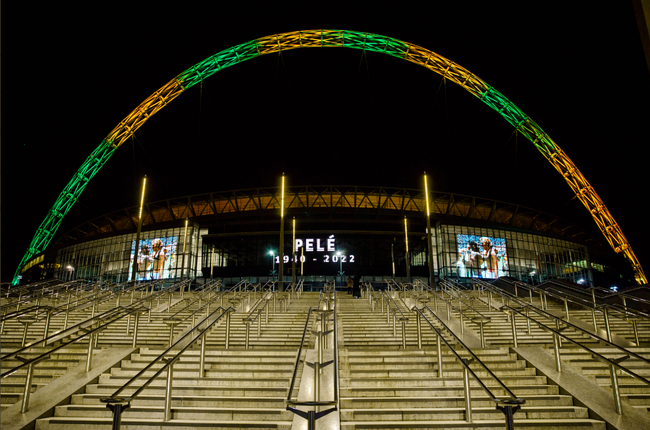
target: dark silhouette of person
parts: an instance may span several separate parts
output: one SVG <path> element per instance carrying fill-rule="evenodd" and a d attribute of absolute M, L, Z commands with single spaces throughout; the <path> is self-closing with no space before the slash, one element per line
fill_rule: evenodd
<path fill-rule="evenodd" d="M 357 273 L 354 278 L 353 289 L 353 297 L 356 298 L 360 298 L 361 296 L 360 277 Z"/>

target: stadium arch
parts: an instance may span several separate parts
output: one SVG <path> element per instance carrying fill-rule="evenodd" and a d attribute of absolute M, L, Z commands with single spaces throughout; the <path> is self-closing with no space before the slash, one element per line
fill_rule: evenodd
<path fill-rule="evenodd" d="M 100 144 L 87 158 L 60 194 L 36 232 L 15 273 L 12 283 L 17 284 L 22 269 L 32 257 L 46 249 L 59 227 L 63 219 L 93 177 L 119 147 L 152 116 L 185 91 L 220 70 L 259 56 L 301 48 L 326 47 L 341 47 L 381 53 L 406 60 L 424 67 L 457 84 L 497 112 L 520 133 L 526 137 L 563 177 L 576 196 L 588 210 L 609 244 L 618 253 L 622 253 L 632 265 L 637 283 L 648 283 L 642 268 L 627 239 L 602 200 L 576 166 L 555 142 L 530 118 L 499 92 L 484 81 L 458 64 L 425 48 L 386 36 L 357 31 L 320 29 L 281 33 L 263 37 L 223 50 L 192 66 L 175 77 L 141 103 L 104 138 Z"/>

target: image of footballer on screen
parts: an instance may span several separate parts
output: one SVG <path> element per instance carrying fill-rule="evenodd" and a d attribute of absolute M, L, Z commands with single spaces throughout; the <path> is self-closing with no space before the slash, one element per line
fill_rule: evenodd
<path fill-rule="evenodd" d="M 505 239 L 483 236 L 461 234 L 457 234 L 458 256 L 457 264 L 459 276 L 465 277 L 494 278 L 507 275 L 508 271 L 508 264 L 507 251 Z"/>
<path fill-rule="evenodd" d="M 170 270 L 175 267 L 177 241 L 178 237 L 174 237 L 147 239 L 140 241 L 140 247 L 137 259 L 137 280 L 148 280 L 165 279 L 170 277 Z M 129 279 L 131 279 L 135 244 L 133 240 L 129 271 Z"/>

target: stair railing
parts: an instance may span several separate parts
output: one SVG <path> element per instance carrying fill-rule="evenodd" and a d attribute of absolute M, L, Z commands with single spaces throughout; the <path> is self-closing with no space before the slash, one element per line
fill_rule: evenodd
<path fill-rule="evenodd" d="M 330 294 L 334 295 L 334 308 L 325 310 L 315 309 L 310 307 L 308 313 L 299 349 L 297 353 L 294 369 L 286 401 L 286 409 L 307 420 L 309 430 L 315 430 L 316 420 L 340 409 L 339 406 L 338 354 L 337 318 L 336 303 L 336 295 L 335 291 L 327 291 L 323 294 Z M 311 332 L 317 336 L 318 352 L 317 362 L 311 363 L 304 362 L 314 369 L 314 401 L 302 401 L 292 400 L 292 396 L 301 356 L 312 313 L 316 313 L 320 314 L 320 329 L 316 332 Z M 321 401 L 320 396 L 320 389 L 321 383 L 320 378 L 321 368 L 331 364 L 334 366 L 333 371 L 333 387 L 334 399 L 331 401 Z M 325 336 L 333 331 L 333 360 L 327 362 L 323 362 L 323 351 L 325 347 Z M 328 317 L 333 314 L 333 327 L 332 331 L 326 331 Z M 314 410 L 306 411 L 298 410 L 297 406 L 311 406 Z M 333 407 L 320 411 L 319 408 L 329 406 Z"/>
<path fill-rule="evenodd" d="M 201 354 L 200 365 L 204 368 L 199 370 L 199 376 L 204 377 L 206 333 L 226 315 L 236 310 L 232 307 L 226 309 L 220 306 L 207 316 L 195 327 L 190 330 L 151 362 L 110 396 L 100 399 L 113 413 L 113 430 L 119 430 L 121 425 L 121 413 L 130 407 L 130 402 L 140 394 L 163 372 L 167 372 L 163 421 L 169 421 L 172 415 L 171 402 L 173 386 L 173 366 L 180 358 L 182 354 L 194 344 L 197 340 L 201 339 Z M 166 362 L 159 370 L 132 394 L 128 396 L 118 396 L 159 361 Z M 165 357 L 175 348 L 181 348 L 172 358 Z M 219 316 L 215 316 L 218 312 L 222 312 Z M 200 327 L 204 322 L 206 327 Z"/>
<path fill-rule="evenodd" d="M 126 309 L 121 307 L 119 310 L 111 312 L 111 315 L 104 316 L 104 319 L 113 318 L 109 321 L 104 321 L 100 318 L 92 323 L 98 322 L 95 327 L 93 323 L 90 328 L 79 327 L 76 331 L 84 330 L 85 332 L 78 336 L 72 338 L 30 360 L 16 355 L 26 348 L 3 357 L 3 359 L 14 356 L 23 363 L 1 374 L 0 379 L 7 377 L 24 368 L 27 367 L 27 372 L 21 407 L 21 413 L 27 412 L 29 404 L 34 369 L 36 365 L 42 361 L 49 359 L 52 354 L 57 351 L 79 341 L 88 336 L 88 349 L 86 361 L 86 373 L 92 370 L 92 356 L 96 336 L 110 325 L 128 315 L 134 314 L 138 314 L 144 311 L 144 308 Z"/>
<path fill-rule="evenodd" d="M 415 308 L 418 318 L 422 317 L 434 331 L 437 335 L 438 377 L 443 377 L 442 352 L 441 346 L 443 341 L 463 366 L 464 372 L 464 391 L 466 415 L 466 421 L 472 424 L 471 390 L 469 376 L 471 375 L 496 405 L 496 409 L 504 412 L 506 423 L 506 429 L 510 430 L 514 428 L 513 416 L 521 407 L 525 403 L 525 399 L 518 398 L 460 339 L 444 323 L 427 305 L 422 309 Z M 496 397 L 486 385 L 470 367 L 471 362 L 475 362 L 485 370 L 507 394 L 507 398 Z M 442 334 L 427 317 L 423 311 L 425 308 L 431 315 L 437 319 L 439 324 L 449 333 L 455 338 L 456 342 L 466 350 L 472 358 L 462 358 L 447 340 L 442 335 Z"/>
<path fill-rule="evenodd" d="M 383 290 L 379 292 L 379 293 L 386 303 L 387 324 L 390 324 L 390 316 L 392 312 L 393 318 L 393 336 L 396 337 L 396 326 L 398 319 L 401 325 L 402 337 L 402 349 L 406 349 L 406 324 L 408 321 L 408 319 L 403 313 L 388 291 Z M 401 317 L 396 316 L 398 311 L 400 313 Z M 391 301 L 394 307 L 390 305 Z M 383 311 L 383 305 L 382 307 L 382 313 Z"/>
<path fill-rule="evenodd" d="M 601 337 L 591 333 L 573 324 L 535 307 L 517 298 L 511 298 L 512 301 L 516 301 L 525 311 L 529 309 L 541 316 L 555 321 L 556 328 L 552 328 L 545 324 L 529 316 L 527 311 L 525 315 L 520 309 L 516 309 L 508 305 L 501 306 L 503 310 L 511 314 L 513 341 L 516 348 L 517 346 L 515 315 L 523 316 L 529 322 L 536 324 L 541 328 L 553 334 L 554 351 L 557 372 L 561 372 L 560 339 L 566 340 L 576 345 L 590 353 L 593 357 L 609 366 L 615 405 L 615 409 L 618 414 L 622 413 L 616 368 L 631 376 L 638 379 L 644 383 L 650 385 L 649 381 L 619 364 L 625 360 L 632 357 L 643 362 L 646 366 L 650 366 L 650 360 L 647 359 L 625 348 L 619 346 Z M 571 328 L 605 344 L 618 350 L 618 352 L 624 354 L 624 356 L 616 359 L 610 360 L 577 341 L 570 338 L 561 332 L 567 328 Z M 494 286 L 486 283 L 485 287 L 495 290 L 501 290 Z M 560 324 L 566 325 L 560 329 Z"/>
<path fill-rule="evenodd" d="M 435 312 L 438 313 L 438 300 L 442 300 L 446 304 L 447 317 L 447 321 L 451 321 L 451 310 L 458 312 L 461 332 L 464 333 L 465 323 L 467 321 L 473 322 L 479 325 L 479 330 L 481 345 L 481 347 L 486 347 L 486 343 L 484 330 L 484 326 L 491 321 L 491 318 L 477 311 L 471 306 L 466 304 L 466 309 L 469 308 L 473 310 L 478 316 L 467 315 L 462 307 L 462 303 L 458 298 L 460 307 L 456 307 L 453 302 L 444 296 L 444 290 L 435 290 L 424 284 L 421 285 L 425 288 L 425 290 L 433 296 Z M 449 298 L 453 299 L 454 297 L 450 293 Z"/>
<path fill-rule="evenodd" d="M 569 303 L 589 310 L 591 313 L 594 330 L 598 330 L 598 325 L 596 317 L 596 311 L 601 312 L 605 321 L 605 327 L 608 334 L 608 338 L 611 342 L 611 330 L 609 322 L 609 317 L 614 316 L 632 325 L 636 346 L 640 345 L 638 329 L 638 322 L 650 322 L 650 315 L 641 311 L 635 310 L 631 310 L 625 306 L 621 306 L 617 304 L 607 304 L 597 305 L 594 297 L 593 301 L 589 301 L 583 298 L 571 295 L 563 291 L 558 291 L 552 292 L 547 289 L 535 288 L 539 292 L 543 310 L 548 310 L 548 296 L 554 298 L 564 303 L 565 314 L 568 322 L 570 320 Z M 533 287 L 523 283 L 518 282 L 514 282 L 515 292 L 517 287 L 527 289 L 530 293 L 530 301 L 533 306 L 532 295 L 532 291 Z M 576 289 L 569 288 L 571 291 Z M 593 289 L 591 291 L 593 295 Z"/>
<path fill-rule="evenodd" d="M 269 314 L 269 303 L 274 299 L 277 292 L 273 290 L 268 290 L 265 294 L 258 302 L 255 306 L 243 320 L 246 326 L 245 337 L 245 349 L 249 349 L 249 344 L 250 326 L 257 320 L 257 338 L 259 339 L 261 335 L 261 328 L 262 320 L 261 316 L 262 312 L 265 312 L 265 324 L 268 324 Z"/>
<path fill-rule="evenodd" d="M 556 321 L 556 326 L 558 329 L 561 319 L 534 305 L 525 302 L 519 298 L 504 290 L 481 280 L 474 280 L 474 282 L 481 284 L 483 288 L 487 289 L 490 294 L 488 298 L 490 301 L 492 292 L 496 293 L 506 300 L 510 300 L 515 301 L 518 305 L 522 306 L 526 309 L 526 313 L 533 311 L 544 316 L 549 316 Z M 621 312 L 610 305 L 602 305 L 597 308 L 592 308 L 594 313 L 592 315 L 594 328 L 597 329 L 595 318 L 595 310 L 602 312 L 605 324 L 605 328 L 607 335 L 607 342 L 614 346 L 613 339 L 609 318 L 610 312 L 612 309 L 616 312 Z M 637 319 L 633 319 L 627 322 L 632 324 L 635 337 L 636 345 L 640 345 L 637 324 Z M 568 316 L 568 307 L 565 305 L 566 320 L 566 324 L 570 324 Z M 593 337 L 594 334 L 579 327 L 579 330 Z M 515 345 L 516 343 L 516 329 L 515 331 Z M 616 348 L 620 348 L 617 344 Z M 530 327 L 528 330 L 530 334 Z"/>
<path fill-rule="evenodd" d="M 196 298 L 198 299 L 177 312 L 169 318 L 165 318 L 163 322 L 170 326 L 169 339 L 168 345 L 172 345 L 176 326 L 180 326 L 191 318 L 192 320 L 191 326 L 192 328 L 196 327 L 196 319 L 205 311 L 206 318 L 210 313 L 210 305 L 220 299 L 220 306 L 223 307 L 223 297 L 233 291 L 235 287 L 234 287 L 229 290 L 220 291 L 213 297 L 209 299 L 198 308 L 184 318 L 182 319 L 175 317 L 198 301 L 201 303 L 202 298 Z M 228 333 L 226 333 L 226 338 L 228 338 Z M 227 324 L 227 328 L 229 328 L 229 324 Z"/>
<path fill-rule="evenodd" d="M 650 381 L 619 364 L 632 356 L 637 359 L 642 360 L 646 365 L 650 365 L 650 361 L 630 351 L 612 344 L 599 336 L 591 335 L 592 338 L 599 340 L 619 349 L 625 356 L 615 359 L 609 359 L 577 341 L 572 339 L 565 335 L 559 330 L 554 329 L 539 321 L 523 313 L 519 310 L 509 306 L 505 306 L 513 315 L 518 314 L 536 324 L 541 328 L 552 333 L 554 338 L 554 347 L 556 366 L 558 372 L 562 371 L 560 351 L 558 339 L 561 338 L 572 343 L 585 350 L 595 359 L 604 363 L 609 366 L 616 413 L 620 415 L 622 413 L 619 383 L 618 385 L 617 369 L 650 386 Z M 579 328 L 567 322 L 568 325 L 579 329 Z"/>

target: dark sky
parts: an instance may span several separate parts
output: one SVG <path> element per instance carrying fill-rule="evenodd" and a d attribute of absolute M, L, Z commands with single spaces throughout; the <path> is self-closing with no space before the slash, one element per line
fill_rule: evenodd
<path fill-rule="evenodd" d="M 189 2 L 174 10 L 107 2 L 103 9 L 94 3 L 85 10 L 58 2 L 37 7 L 24 1 L 21 9 L 3 7 L 2 282 L 10 280 L 37 227 L 75 171 L 108 133 L 143 100 L 183 70 L 223 49 L 270 34 L 318 28 L 354 30 L 382 34 L 425 47 L 462 65 L 500 91 L 541 126 L 581 169 L 622 227 L 645 268 L 650 272 L 650 257 L 644 238 L 648 232 L 643 226 L 648 182 L 645 148 L 650 141 L 650 79 L 630 1 L 591 4 L 587 10 L 555 1 L 512 8 L 479 2 L 421 7 L 422 2 L 406 1 L 379 8 L 373 2 L 348 8 L 324 4 L 291 8 L 269 2 L 264 8 L 251 3 L 225 7 Z M 150 201 L 214 191 L 273 186 L 284 171 L 290 184 L 373 185 L 404 188 L 420 188 L 422 171 L 430 172 L 434 189 L 517 203 L 550 212 L 594 230 L 596 226 L 561 177 L 523 136 L 515 137 L 512 129 L 499 115 L 458 86 L 442 83 L 439 75 L 405 61 L 379 54 L 339 48 L 298 50 L 251 60 L 223 71 L 187 91 L 138 130 L 135 140 L 125 143 L 94 178 L 66 218 L 57 237 L 82 222 L 137 203 L 141 176 L 148 174 Z"/>

